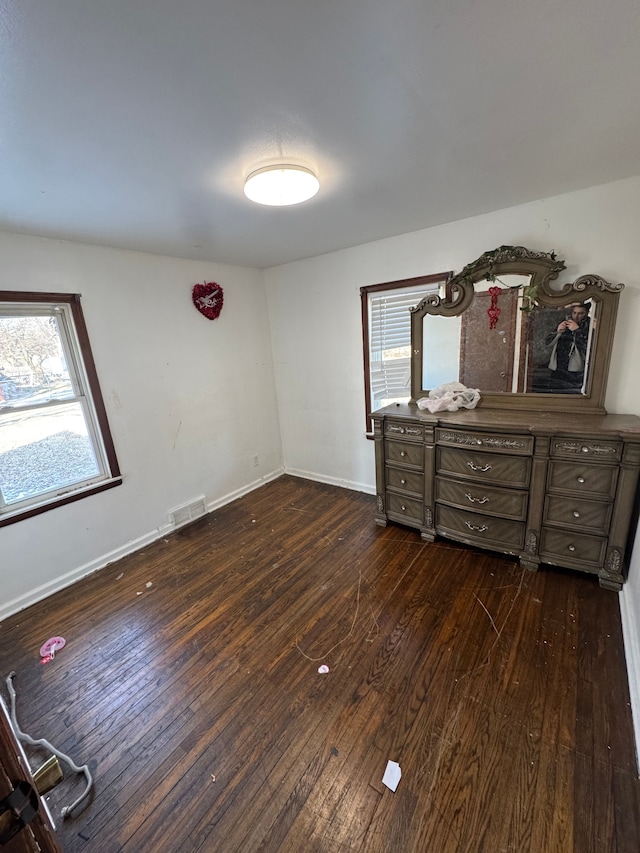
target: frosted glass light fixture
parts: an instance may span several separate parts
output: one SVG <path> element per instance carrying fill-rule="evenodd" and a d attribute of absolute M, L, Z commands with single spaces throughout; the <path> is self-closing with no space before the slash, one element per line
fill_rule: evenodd
<path fill-rule="evenodd" d="M 301 166 L 287 165 L 275 165 L 259 169 L 250 174 L 246 180 L 244 188 L 245 195 L 251 200 L 260 204 L 276 206 L 283 206 L 296 204 L 309 199 L 319 191 L 319 181 L 311 171 Z"/>

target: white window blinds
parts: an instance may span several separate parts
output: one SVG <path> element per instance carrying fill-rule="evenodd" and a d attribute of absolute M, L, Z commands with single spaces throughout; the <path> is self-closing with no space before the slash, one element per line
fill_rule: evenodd
<path fill-rule="evenodd" d="M 374 410 L 395 402 L 407 401 L 410 397 L 410 375 L 411 357 L 410 348 L 411 332 L 410 307 L 415 307 L 427 293 L 438 292 L 438 284 L 424 285 L 419 289 L 398 289 L 369 293 L 369 328 L 371 405 Z"/>

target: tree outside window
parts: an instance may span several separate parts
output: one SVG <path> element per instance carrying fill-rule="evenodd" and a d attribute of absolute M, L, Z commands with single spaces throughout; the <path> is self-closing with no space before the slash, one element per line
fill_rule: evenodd
<path fill-rule="evenodd" d="M 0 526 L 119 484 L 121 479 L 78 295 L 71 294 L 0 292 Z"/>

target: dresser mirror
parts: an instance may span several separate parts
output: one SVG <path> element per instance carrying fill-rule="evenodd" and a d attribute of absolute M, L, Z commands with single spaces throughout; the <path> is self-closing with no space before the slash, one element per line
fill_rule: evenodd
<path fill-rule="evenodd" d="M 481 392 L 480 405 L 486 408 L 563 411 L 605 414 L 604 400 L 619 294 L 625 285 L 609 283 L 597 275 L 584 275 L 564 285 L 556 281 L 567 265 L 553 253 L 535 252 L 522 247 L 503 246 L 482 255 L 433 293 L 427 294 L 411 312 L 412 365 L 412 401 L 428 396 L 429 391 L 447 382 L 458 381 Z"/>

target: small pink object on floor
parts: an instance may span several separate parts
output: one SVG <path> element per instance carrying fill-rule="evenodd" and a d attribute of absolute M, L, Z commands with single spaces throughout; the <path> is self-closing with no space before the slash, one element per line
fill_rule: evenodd
<path fill-rule="evenodd" d="M 52 637 L 44 643 L 40 650 L 40 655 L 42 659 L 41 663 L 46 663 L 54 659 L 56 651 L 62 649 L 66 644 L 66 640 L 62 637 Z"/>

